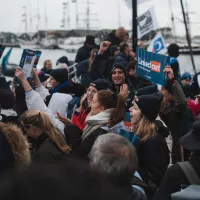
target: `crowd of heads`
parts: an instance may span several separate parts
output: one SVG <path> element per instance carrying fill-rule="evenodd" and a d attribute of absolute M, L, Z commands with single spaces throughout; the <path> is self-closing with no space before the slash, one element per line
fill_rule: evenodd
<path fill-rule="evenodd" d="M 199 114 L 196 107 L 200 104 L 199 97 L 193 99 L 195 103 L 190 107 L 184 95 L 188 91 L 194 91 L 193 83 L 191 74 L 187 72 L 178 77 L 173 66 L 167 66 L 164 72 L 168 77 L 168 83 L 159 90 L 157 85 L 138 76 L 136 70 L 137 60 L 129 45 L 129 35 L 124 27 L 121 27 L 109 34 L 105 41 L 101 43 L 100 48 L 95 44 L 95 37 L 87 36 L 83 47 L 79 49 L 75 60 L 78 62 L 77 71 L 88 80 L 88 84 L 81 84 L 71 77 L 70 61 L 64 56 L 57 61 L 57 67 L 53 66 L 51 60 L 46 60 L 41 70 L 37 72 L 33 69 L 33 78 L 27 80 L 22 69 L 17 69 L 10 89 L 4 77 L 0 77 L 3 84 L 0 85 L 0 103 L 1 107 L 0 124 L 0 175 L 5 178 L 0 185 L 0 198 L 7 200 L 12 198 L 33 199 L 78 198 L 82 197 L 90 199 L 131 199 L 134 192 L 145 197 L 145 191 L 150 199 L 159 187 L 169 164 L 169 152 L 166 140 L 171 131 L 174 148 L 183 150 L 188 149 L 194 153 L 199 150 L 199 138 L 198 133 L 200 129 L 198 116 L 194 124 L 187 127 L 191 132 L 184 134 L 188 114 L 187 109 L 192 108 L 196 115 Z M 179 54 L 179 46 L 172 43 L 168 48 L 168 54 L 175 59 L 176 67 Z M 67 103 L 62 107 L 66 116 L 59 113 L 58 105 L 51 102 L 57 94 L 56 104 L 63 98 Z M 137 171 L 141 175 L 138 179 L 144 187 L 140 190 L 135 190 L 133 180 Z M 154 191 L 149 196 L 146 188 Z M 194 77 L 197 83 L 200 78 Z M 155 192 L 152 188 L 152 183 L 155 187 Z M 188 96 L 192 101 L 192 94 Z M 175 130 L 179 132 L 174 136 Z M 72 117 L 67 117 L 70 112 Z"/>

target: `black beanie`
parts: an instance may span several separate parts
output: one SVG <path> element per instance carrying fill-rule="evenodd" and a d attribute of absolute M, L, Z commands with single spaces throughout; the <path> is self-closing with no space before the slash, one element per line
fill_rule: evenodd
<path fill-rule="evenodd" d="M 52 70 L 51 74 L 50 74 L 55 80 L 61 84 L 67 82 L 69 80 L 68 71 L 66 68 L 58 68 L 60 69 L 56 69 Z"/>
<path fill-rule="evenodd" d="M 1 109 L 9 109 L 13 108 L 14 104 L 14 98 L 13 94 L 11 90 L 1 89 L 0 90 L 0 103 Z"/>
<path fill-rule="evenodd" d="M 90 83 L 90 87 L 91 86 L 95 87 L 98 91 L 101 90 L 107 90 L 109 86 L 109 81 L 108 81 L 104 79 L 98 79 Z"/>
<path fill-rule="evenodd" d="M 115 63 L 117 64 L 114 64 L 112 68 L 111 73 L 112 74 L 114 70 L 118 68 L 119 69 L 121 69 L 124 73 L 126 76 L 126 70 L 124 65 L 120 63 Z"/>
<path fill-rule="evenodd" d="M 158 92 L 158 88 L 157 84 L 153 84 L 153 85 L 148 86 L 138 89 L 135 95 L 137 96 L 148 95 L 153 94 Z"/>
<path fill-rule="evenodd" d="M 160 93 L 155 93 L 157 94 L 146 95 L 140 96 L 135 102 L 147 119 L 151 121 L 155 121 L 156 117 L 157 117 L 160 110 L 161 104 L 163 99 L 163 95 Z"/>
<path fill-rule="evenodd" d="M 60 64 L 58 63 L 63 63 L 67 65 L 68 66 L 70 66 L 70 63 L 67 57 L 66 56 L 62 56 L 62 57 L 58 59 L 56 65 Z"/>

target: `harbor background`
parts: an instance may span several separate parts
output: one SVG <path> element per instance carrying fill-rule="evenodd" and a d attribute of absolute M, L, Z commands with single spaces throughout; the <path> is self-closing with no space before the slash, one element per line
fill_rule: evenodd
<path fill-rule="evenodd" d="M 70 61 L 74 61 L 75 59 L 76 53 L 68 53 L 67 51 L 63 50 L 56 50 L 40 49 L 42 52 L 41 57 L 38 64 L 38 69 L 42 68 L 44 60 L 50 59 L 52 62 L 54 68 L 56 66 L 56 62 L 59 58 L 63 56 L 67 56 Z M 193 74 L 194 73 L 192 67 L 191 60 L 189 55 L 180 55 L 178 58 L 181 72 L 183 72 L 187 71 Z M 19 48 L 13 48 L 12 54 L 11 55 L 9 59 L 9 63 L 15 64 L 19 64 L 21 57 L 23 49 Z M 196 68 L 199 73 L 200 69 L 200 55 L 194 55 L 195 65 L 196 63 Z M 5 55 L 9 48 L 6 48 L 2 57 Z"/>

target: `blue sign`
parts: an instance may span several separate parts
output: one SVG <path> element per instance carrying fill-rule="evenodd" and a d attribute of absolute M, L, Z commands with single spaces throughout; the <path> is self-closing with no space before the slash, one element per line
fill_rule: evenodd
<path fill-rule="evenodd" d="M 140 48 L 137 48 L 137 62 L 136 71 L 137 75 L 144 78 L 149 81 L 160 85 L 165 85 L 167 80 L 166 74 L 163 72 L 166 66 L 167 66 L 170 59 L 170 58 L 171 57 L 162 55 L 149 52 L 144 50 Z"/>

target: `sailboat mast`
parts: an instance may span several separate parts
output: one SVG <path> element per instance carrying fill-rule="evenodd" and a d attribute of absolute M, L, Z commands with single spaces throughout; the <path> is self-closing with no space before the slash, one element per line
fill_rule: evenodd
<path fill-rule="evenodd" d="M 118 0 L 118 18 L 119 28 L 121 25 L 121 12 L 120 5 L 121 7 L 120 3 L 121 5 L 121 0 Z"/>
<path fill-rule="evenodd" d="M 191 58 L 192 63 L 194 72 L 196 75 L 196 71 L 194 59 L 191 45 L 191 41 L 188 28 L 187 23 L 186 15 L 185 12 L 183 2 L 184 1 L 180 0 L 182 11 L 184 21 L 186 33 L 187 39 L 188 44 Z"/>
<path fill-rule="evenodd" d="M 22 15 L 23 17 L 22 21 L 25 22 L 25 31 L 27 34 L 28 29 L 27 16 L 27 7 L 25 6 L 23 6 L 24 11 Z"/>
<path fill-rule="evenodd" d="M 39 7 L 39 0 L 37 0 L 37 21 L 36 26 L 37 36 L 38 42 L 40 38 L 39 37 L 39 26 L 40 16 L 39 12 L 40 14 Z"/>
<path fill-rule="evenodd" d="M 177 42 L 176 31 L 174 19 L 173 9 L 171 0 L 169 0 L 169 7 L 171 11 L 171 20 L 172 24 L 173 36 L 175 40 L 175 42 Z"/>
<path fill-rule="evenodd" d="M 77 30 L 79 26 L 79 21 L 78 8 L 78 1 L 76 1 L 76 26 Z"/>
<path fill-rule="evenodd" d="M 29 28 L 31 33 L 33 25 L 32 16 L 31 3 L 29 5 L 29 15 L 30 27 Z"/>
<path fill-rule="evenodd" d="M 87 30 L 91 29 L 90 28 L 90 2 L 91 1 L 87 0 L 87 20 L 86 18 L 87 24 Z"/>
<path fill-rule="evenodd" d="M 133 17 L 132 22 L 132 48 L 135 53 L 136 51 L 138 41 L 137 26 L 137 0 L 132 0 L 132 19 Z"/>
<path fill-rule="evenodd" d="M 47 11 L 47 7 L 46 0 L 44 1 L 45 15 L 45 27 L 46 33 L 47 35 L 48 23 Z"/>

